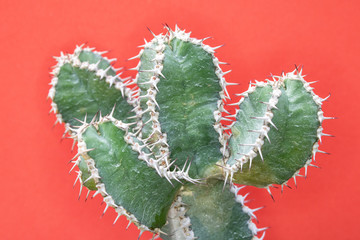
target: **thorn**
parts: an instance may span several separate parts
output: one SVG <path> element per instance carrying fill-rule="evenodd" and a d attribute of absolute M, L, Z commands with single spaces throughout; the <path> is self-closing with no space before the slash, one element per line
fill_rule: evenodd
<path fill-rule="evenodd" d="M 91 191 L 89 188 L 86 196 L 85 201 L 86 202 L 88 198 Z"/>
<path fill-rule="evenodd" d="M 297 65 L 295 64 L 294 63 L 296 71 L 299 76 L 299 71 Z"/>
<path fill-rule="evenodd" d="M 101 219 L 103 217 L 109 206 L 107 203 L 106 206 L 101 216 Z"/>
<path fill-rule="evenodd" d="M 171 181 L 165 172 L 164 176 L 167 180 L 172 186 L 173 187 L 174 187 L 173 183 Z"/>
<path fill-rule="evenodd" d="M 229 174 L 228 170 L 226 170 L 225 174 L 225 178 L 223 188 L 222 192 L 223 191 L 224 191 L 227 181 Z"/>
<path fill-rule="evenodd" d="M 293 176 L 295 187 L 296 188 L 297 188 L 296 175 Z"/>
<path fill-rule="evenodd" d="M 308 164 L 308 166 L 314 167 L 320 169 L 320 167 L 313 164 Z"/>
<path fill-rule="evenodd" d="M 121 215 L 119 212 L 113 223 L 114 226 L 115 224 L 120 217 Z"/>
<path fill-rule="evenodd" d="M 208 39 L 214 38 L 210 36 L 208 37 L 206 37 L 201 40 L 203 42 Z"/>
<path fill-rule="evenodd" d="M 261 148 L 262 147 L 258 146 L 257 149 L 259 153 L 262 160 L 263 161 L 264 161 L 261 150 Z"/>
<path fill-rule="evenodd" d="M 322 136 L 335 137 L 335 135 L 323 133 L 321 133 Z"/>
<path fill-rule="evenodd" d="M 269 187 L 269 186 L 266 188 L 271 197 L 274 202 L 275 202 L 275 200 L 273 196 Z"/>
<path fill-rule="evenodd" d="M 224 76 L 232 71 L 233 70 L 229 70 L 225 72 L 224 71 L 222 76 Z M 227 84 L 225 85 L 230 85 L 231 83 Z M 238 83 L 233 84 L 236 85 L 238 85 Z"/>
<path fill-rule="evenodd" d="M 322 102 L 325 101 L 330 98 L 331 94 L 330 92 L 329 95 L 321 100 Z"/>
<path fill-rule="evenodd" d="M 327 120 L 338 119 L 338 117 L 323 117 L 324 120 Z"/>
<path fill-rule="evenodd" d="M 145 230 L 140 230 L 140 232 L 137 240 L 139 240 L 144 231 Z"/>
<path fill-rule="evenodd" d="M 79 201 L 80 199 L 83 187 L 83 185 L 80 181 L 80 187 L 78 199 Z"/>
<path fill-rule="evenodd" d="M 106 54 L 110 51 L 100 51 L 102 52 L 97 52 L 97 54 L 101 55 Z"/>
<path fill-rule="evenodd" d="M 116 103 L 115 103 L 109 115 L 109 117 L 113 117 L 114 111 L 115 111 Z"/>
<path fill-rule="evenodd" d="M 129 227 L 130 227 L 131 223 L 131 222 L 130 220 L 126 228 L 127 231 Z"/>
<path fill-rule="evenodd" d="M 139 54 L 135 56 L 128 59 L 127 58 L 128 61 L 133 60 L 137 58 L 140 58 Z"/>
<path fill-rule="evenodd" d="M 322 153 L 329 155 L 331 154 L 329 153 L 324 151 L 318 150 L 317 151 L 317 152 Z"/>
<path fill-rule="evenodd" d="M 76 172 L 78 173 L 77 178 L 76 177 L 75 181 L 73 185 L 73 189 L 75 187 L 76 183 L 80 178 L 81 176 L 81 172 L 80 171 Z"/>
<path fill-rule="evenodd" d="M 147 28 L 151 34 L 155 37 L 157 36 L 151 31 L 151 30 L 148 26 Z"/>
<path fill-rule="evenodd" d="M 313 82 L 308 82 L 309 85 L 319 82 L 320 81 L 311 81 Z"/>
<path fill-rule="evenodd" d="M 220 48 L 224 46 L 225 44 L 221 45 L 220 45 L 216 47 L 212 47 L 212 50 L 215 50 Z M 230 69 L 230 71 L 231 71 L 231 70 Z"/>

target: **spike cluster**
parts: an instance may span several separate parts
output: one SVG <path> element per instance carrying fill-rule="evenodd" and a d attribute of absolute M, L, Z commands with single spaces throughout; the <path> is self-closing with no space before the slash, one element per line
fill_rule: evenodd
<path fill-rule="evenodd" d="M 78 152 L 71 161 L 73 165 L 70 172 L 78 167 L 75 183 L 80 182 L 79 199 L 84 186 L 88 189 L 86 200 L 92 190 L 94 196 L 101 195 L 106 205 L 103 214 L 111 207 L 117 214 L 114 225 L 120 217 L 124 216 L 140 230 L 139 240 L 145 230 L 153 233 L 153 240 L 161 237 L 165 240 L 215 240 L 219 239 L 264 240 L 266 228 L 258 228 L 254 222 L 258 220 L 254 213 L 262 208 L 252 209 L 246 206 L 248 193 L 243 196 L 238 193 L 244 187 L 238 187 L 232 183 L 264 187 L 272 197 L 270 188 L 278 184 L 289 187 L 288 180 L 300 176 L 300 169 L 304 167 L 306 178 L 308 166 L 314 166 L 316 153 L 327 153 L 318 149 L 323 136 L 333 136 L 323 132 L 322 121 L 333 118 L 324 116 L 321 106 L 329 97 L 323 99 L 317 96 L 298 68 L 290 73 L 274 76 L 265 82 L 251 82 L 247 91 L 234 95 L 242 97 L 237 103 L 226 104 L 230 98 L 227 87 L 238 84 L 225 81 L 225 75 L 232 71 L 224 72 L 220 67 L 221 62 L 214 56 L 215 50 L 222 46 L 211 47 L 203 43 L 207 38 L 197 39 L 177 27 L 173 30 L 166 25 L 166 32 L 156 35 L 150 30 L 154 38 L 142 45 L 139 54 L 129 59 L 140 59 L 138 65 L 131 70 L 137 71 L 136 79 L 126 78 L 122 79 L 118 69 L 112 68 L 115 60 L 101 56 L 107 52 L 99 52 L 90 47 L 77 46 L 72 54 L 61 53 L 53 70 L 48 97 L 52 100 L 50 111 L 56 115 L 56 123 L 65 123 L 65 133 L 77 143 Z M 232 115 L 225 109 L 225 105 L 238 107 Z"/>

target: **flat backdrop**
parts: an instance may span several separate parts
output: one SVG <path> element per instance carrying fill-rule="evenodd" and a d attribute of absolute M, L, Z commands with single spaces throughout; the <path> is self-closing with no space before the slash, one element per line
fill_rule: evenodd
<path fill-rule="evenodd" d="M 324 132 L 334 134 L 336 138 L 324 138 L 321 149 L 332 154 L 317 154 L 317 164 L 322 169 L 310 168 L 307 179 L 297 178 L 297 190 L 292 181 L 282 195 L 279 189 L 273 189 L 274 203 L 265 190 L 248 187 L 245 191 L 250 191 L 251 207 L 266 206 L 257 213 L 260 227 L 268 227 L 265 240 L 338 239 L 359 239 L 358 220 L 360 215 L 359 138 L 359 39 L 360 1 L 327 0 L 323 1 L 260 0 L 246 1 L 189 1 L 156 0 L 140 1 L 117 0 L 113 1 L 48 1 L 12 1 L 0 0 L 0 131 L 2 135 L 0 146 L 1 155 L 0 166 L 1 187 L 0 192 L 0 239 L 10 240 L 38 239 L 84 239 L 88 240 L 107 239 L 137 239 L 138 231 L 133 225 L 126 231 L 126 220 L 121 218 L 113 227 L 114 211 L 109 211 L 100 219 L 104 207 L 99 196 L 86 202 L 84 193 L 78 201 L 79 185 L 72 187 L 76 174 L 68 174 L 70 167 L 68 161 L 76 154 L 70 151 L 72 143 L 68 138 L 61 141 L 63 126 L 53 126 L 55 115 L 48 115 L 51 103 L 46 100 L 50 79 L 49 72 L 55 61 L 51 56 L 58 56 L 60 51 L 72 52 L 76 44 L 86 43 L 100 50 L 110 50 L 107 56 L 119 58 L 116 67 L 123 66 L 129 68 L 136 66 L 137 62 L 125 60 L 137 54 L 144 38 L 150 40 L 152 36 L 146 27 L 157 33 L 162 32 L 164 22 L 173 28 L 175 24 L 192 32 L 194 37 L 201 38 L 211 36 L 207 43 L 213 46 L 226 44 L 215 53 L 221 61 L 230 62 L 223 69 L 233 71 L 226 76 L 228 81 L 241 83 L 230 91 L 233 93 L 246 90 L 250 80 L 264 80 L 270 75 L 293 70 L 295 64 L 304 66 L 307 81 L 319 81 L 315 85 L 315 92 L 322 97 L 331 96 L 324 106 L 325 116 L 334 116 L 339 119 L 324 121 Z M 126 71 L 123 76 L 134 76 L 134 72 Z M 148 239 L 150 235 L 146 234 L 140 239 Z"/>

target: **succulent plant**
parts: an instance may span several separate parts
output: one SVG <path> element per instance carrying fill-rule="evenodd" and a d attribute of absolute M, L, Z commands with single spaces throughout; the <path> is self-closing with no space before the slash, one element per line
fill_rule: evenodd
<path fill-rule="evenodd" d="M 237 103 L 230 103 L 227 86 L 236 84 L 227 82 L 220 67 L 222 63 L 213 55 L 216 49 L 205 44 L 203 39 L 196 39 L 177 27 L 173 30 L 166 26 L 166 33 L 155 35 L 152 41 L 145 43 L 136 58 L 141 59 L 134 69 L 138 72 L 135 79 L 121 77 L 120 69 L 113 69 L 112 62 L 116 59 L 109 59 L 103 56 L 105 52 L 99 52 L 89 47 L 77 46 L 73 54 L 61 54 L 52 72 L 53 76 L 49 96 L 52 100 L 51 111 L 56 114 L 57 122 L 65 124 L 65 131 L 77 144 L 78 152 L 72 160 L 73 168 L 78 167 L 76 180 L 80 182 L 80 194 L 83 186 L 95 196 L 100 194 L 106 204 L 104 214 L 110 206 L 116 211 L 119 217 L 123 215 L 140 229 L 139 239 L 144 230 L 152 232 L 154 238 L 161 237 L 166 240 L 215 239 L 264 239 L 266 228 L 258 228 L 253 221 L 256 217 L 254 212 L 260 209 L 251 209 L 246 206 L 246 196 L 238 195 L 240 188 L 237 184 L 254 186 L 267 189 L 271 195 L 270 187 L 274 185 L 286 186 L 289 179 L 298 177 L 300 168 L 311 166 L 317 152 L 324 153 L 318 149 L 321 137 L 331 135 L 323 133 L 321 125 L 325 119 L 321 107 L 323 99 L 314 94 L 311 83 L 305 81 L 301 70 L 297 68 L 292 72 L 271 78 L 263 82 L 257 81 L 250 83 L 248 90 L 238 95 L 242 97 Z M 235 109 L 235 113 L 230 115 L 230 108 Z"/>

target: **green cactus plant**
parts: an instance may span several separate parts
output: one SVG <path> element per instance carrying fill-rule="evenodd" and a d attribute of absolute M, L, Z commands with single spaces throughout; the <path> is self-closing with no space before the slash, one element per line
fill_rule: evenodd
<path fill-rule="evenodd" d="M 77 142 L 78 152 L 72 160 L 77 171 L 81 189 L 85 186 L 88 190 L 87 197 L 92 190 L 95 195 L 101 194 L 106 205 L 104 214 L 110 206 L 119 214 L 115 221 L 123 215 L 140 229 L 139 239 L 144 230 L 153 232 L 153 239 L 161 236 L 164 240 L 219 239 L 264 239 L 266 228 L 258 228 L 253 221 L 256 217 L 253 213 L 261 208 L 251 209 L 245 205 L 247 197 L 237 194 L 241 188 L 234 184 L 250 185 L 267 189 L 274 184 L 284 186 L 292 178 L 296 179 L 301 168 L 311 166 L 317 152 L 324 153 L 318 149 L 322 136 L 331 136 L 322 132 L 321 122 L 325 119 L 321 107 L 324 100 L 314 94 L 313 89 L 304 79 L 301 71 L 296 68 L 293 72 L 274 77 L 268 81 L 250 83 L 249 90 L 237 95 L 242 97 L 239 102 L 227 105 L 237 106 L 235 114 L 230 114 L 226 109 L 229 96 L 226 86 L 234 84 L 226 81 L 218 59 L 214 55 L 215 49 L 203 43 L 204 39 L 196 39 L 177 27 L 173 30 L 166 26 L 167 33 L 154 36 L 153 40 L 145 43 L 136 58 L 140 59 L 138 66 L 133 69 L 137 71 L 136 79 L 122 79 L 111 64 L 112 60 L 102 57 L 103 53 L 79 45 L 72 54 L 61 54 L 54 69 L 49 96 L 52 100 L 52 109 L 59 123 L 65 123 L 65 132 Z"/>

